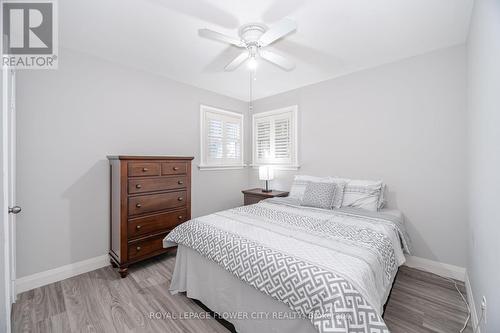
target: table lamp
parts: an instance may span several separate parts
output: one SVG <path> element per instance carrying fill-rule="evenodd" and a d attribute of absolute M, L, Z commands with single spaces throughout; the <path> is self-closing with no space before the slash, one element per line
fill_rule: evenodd
<path fill-rule="evenodd" d="M 274 171 L 272 167 L 270 166 L 260 166 L 259 169 L 259 179 L 261 180 L 265 180 L 266 184 L 265 189 L 261 190 L 264 192 L 272 192 L 272 191 L 269 187 L 269 181 L 274 179 Z"/>

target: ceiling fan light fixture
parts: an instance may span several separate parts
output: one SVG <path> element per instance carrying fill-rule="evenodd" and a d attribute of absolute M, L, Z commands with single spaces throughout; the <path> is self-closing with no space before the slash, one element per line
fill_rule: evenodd
<path fill-rule="evenodd" d="M 199 34 L 201 37 L 208 38 L 223 42 L 243 49 L 241 53 L 237 56 L 228 64 L 223 68 L 227 71 L 233 71 L 241 65 L 246 62 L 249 69 L 255 71 L 259 64 L 255 58 L 259 57 L 287 71 L 294 69 L 294 63 L 283 56 L 273 52 L 265 50 L 264 48 L 278 40 L 285 37 L 297 29 L 297 25 L 293 20 L 286 18 L 274 24 L 270 29 L 265 24 L 257 23 L 251 23 L 241 26 L 238 32 L 238 37 L 233 37 L 208 29 L 199 29 Z"/>
<path fill-rule="evenodd" d="M 247 65 L 250 70 L 256 70 L 258 66 L 258 63 L 255 57 L 256 56 L 251 56 L 248 61 Z"/>

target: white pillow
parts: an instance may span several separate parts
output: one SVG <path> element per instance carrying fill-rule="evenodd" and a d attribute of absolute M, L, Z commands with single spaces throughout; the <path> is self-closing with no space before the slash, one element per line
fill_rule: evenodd
<path fill-rule="evenodd" d="M 376 211 L 382 207 L 384 203 L 384 190 L 385 186 L 382 181 L 359 180 L 355 180 L 339 178 L 332 178 L 338 181 L 345 181 L 346 183 L 344 190 L 344 194 L 342 202 L 342 207 L 350 207 L 364 209 L 371 211 Z"/>
<path fill-rule="evenodd" d="M 331 208 L 340 208 L 342 204 L 343 194 L 345 183 L 345 181 L 339 179 L 335 179 L 331 177 L 320 177 L 304 175 L 295 175 L 293 183 L 289 195 L 289 197 L 295 198 L 301 201 L 303 200 L 305 190 L 309 182 L 330 183 L 336 183 L 336 189 Z"/>

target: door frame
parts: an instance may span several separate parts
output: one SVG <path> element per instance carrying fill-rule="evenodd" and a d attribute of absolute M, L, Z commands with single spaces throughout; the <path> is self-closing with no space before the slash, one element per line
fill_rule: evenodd
<path fill-rule="evenodd" d="M 4 282 L 5 300 L 6 320 L 6 328 L 9 333 L 11 328 L 10 318 L 12 305 L 16 301 L 15 278 L 16 274 L 15 257 L 15 215 L 7 213 L 9 208 L 15 205 L 15 163 L 16 159 L 15 152 L 15 131 L 16 127 L 15 120 L 15 79 L 16 75 L 14 70 L 9 68 L 3 68 L 2 71 L 2 131 L 2 147 L 1 151 L 2 175 L 2 218 L 1 217 L 2 224 L 4 249 L 3 247 L 4 261 Z"/>

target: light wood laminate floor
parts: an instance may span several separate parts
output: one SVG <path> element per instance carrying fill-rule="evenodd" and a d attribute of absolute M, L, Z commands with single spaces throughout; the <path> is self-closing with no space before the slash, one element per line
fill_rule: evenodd
<path fill-rule="evenodd" d="M 191 312 L 204 313 L 203 309 L 183 294 L 171 295 L 168 290 L 175 262 L 175 253 L 153 259 L 131 267 L 127 278 L 121 279 L 116 270 L 109 266 L 46 286 L 22 293 L 14 305 L 11 319 L 14 332 L 170 332 L 229 332 L 224 326 L 212 318 L 184 320 L 176 319 L 150 319 L 150 313 L 178 313 Z M 467 314 L 465 305 L 451 282 L 438 276 L 406 267 L 402 267 L 399 272 L 385 312 L 384 318 L 392 333 L 435 332 L 459 332 Z M 459 286 L 465 294 L 463 283 L 459 283 Z M 466 332 L 471 332 L 470 326 Z"/>

